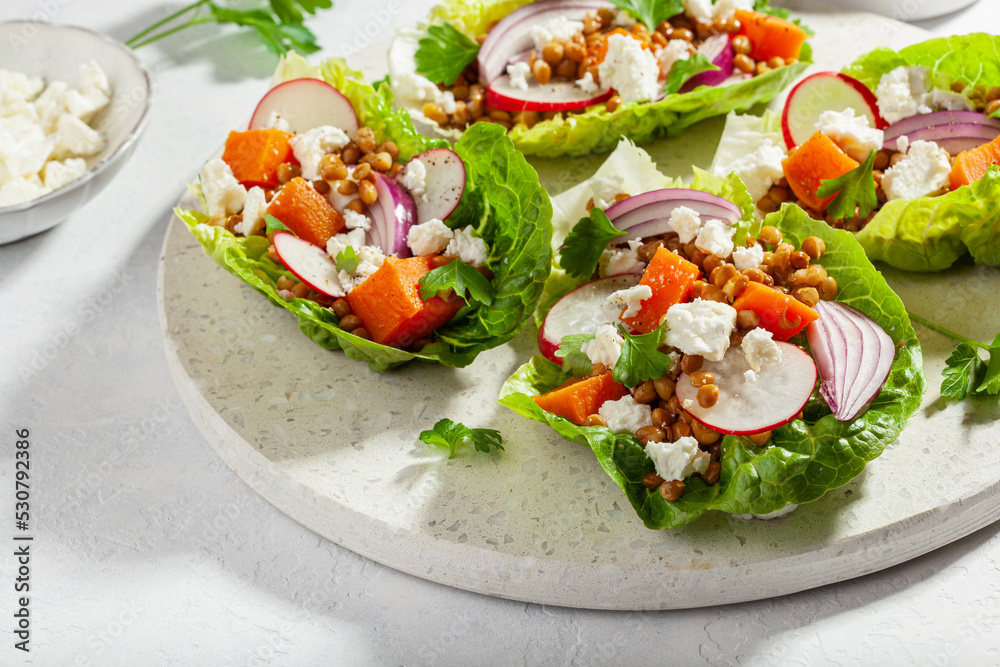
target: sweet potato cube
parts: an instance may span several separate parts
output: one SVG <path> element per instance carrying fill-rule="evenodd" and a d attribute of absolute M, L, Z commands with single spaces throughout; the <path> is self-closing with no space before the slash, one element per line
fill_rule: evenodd
<path fill-rule="evenodd" d="M 267 213 L 275 217 L 301 238 L 325 249 L 328 239 L 344 230 L 346 225 L 342 215 L 304 179 L 297 177 L 287 183 L 268 205 Z"/>
<path fill-rule="evenodd" d="M 955 160 L 951 174 L 950 185 L 952 190 L 972 183 L 983 177 L 992 165 L 1000 164 L 1000 135 L 990 142 L 969 150 L 959 153 Z"/>
<path fill-rule="evenodd" d="M 223 159 L 230 167 L 237 180 L 246 187 L 258 186 L 266 188 L 272 188 L 278 185 L 279 181 L 277 173 L 279 165 L 286 162 L 298 163 L 294 156 L 290 142 L 292 135 L 276 129 L 264 129 L 241 132 L 230 132 L 226 142 Z"/>
<path fill-rule="evenodd" d="M 446 300 L 436 296 L 427 301 L 422 301 L 418 282 L 431 268 L 429 257 L 414 257 L 402 259 L 388 256 L 381 267 L 347 296 L 353 314 L 359 317 L 374 342 L 395 347 L 405 348 L 439 328 L 451 320 L 464 303 L 460 297 L 453 295 Z"/>
<path fill-rule="evenodd" d="M 640 281 L 640 285 L 647 285 L 651 288 L 652 296 L 642 302 L 640 311 L 633 317 L 620 317 L 621 321 L 640 333 L 648 333 L 658 328 L 663 317 L 671 306 L 687 300 L 697 279 L 701 273 L 697 266 L 663 247 L 659 247 L 651 259 Z"/>
<path fill-rule="evenodd" d="M 761 12 L 737 10 L 736 17 L 741 27 L 741 33 L 750 40 L 752 48 L 750 55 L 754 60 L 766 61 L 773 57 L 780 57 L 785 60 L 792 58 L 799 59 L 801 52 L 801 48 L 808 36 L 804 30 L 793 22 Z"/>
<path fill-rule="evenodd" d="M 600 374 L 559 387 L 541 395 L 532 397 L 538 406 L 546 411 L 567 419 L 578 425 L 582 424 L 590 415 L 596 414 L 605 401 L 618 399 L 628 394 L 628 389 L 612 379 L 612 371 Z"/>
<path fill-rule="evenodd" d="M 841 150 L 830 138 L 820 132 L 816 132 L 805 142 L 796 148 L 783 162 L 783 169 L 789 185 L 798 198 L 814 210 L 823 213 L 835 195 L 822 199 L 816 194 L 823 180 L 838 178 L 858 167 L 858 163 Z"/>
<path fill-rule="evenodd" d="M 735 310 L 750 310 L 758 315 L 761 327 L 770 332 L 775 340 L 786 341 L 819 317 L 818 313 L 789 294 L 785 294 L 774 288 L 755 282 L 750 282 L 744 290 L 736 299 L 732 305 Z"/>

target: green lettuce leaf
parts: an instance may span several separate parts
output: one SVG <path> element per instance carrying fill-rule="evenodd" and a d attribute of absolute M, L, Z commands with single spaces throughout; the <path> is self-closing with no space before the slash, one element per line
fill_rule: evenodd
<path fill-rule="evenodd" d="M 489 247 L 488 265 L 494 272 L 492 286 L 497 292 L 490 307 L 475 302 L 439 331 L 439 340 L 415 353 L 388 347 L 353 336 L 337 328 L 337 317 L 328 309 L 306 299 L 283 300 L 275 285 L 280 276 L 292 277 L 282 266 L 271 261 L 266 253 L 270 242 L 264 237 L 238 238 L 221 227 L 207 225 L 205 215 L 194 211 L 176 211 L 214 261 L 268 297 L 271 302 L 294 313 L 304 334 L 326 349 L 342 349 L 349 358 L 365 362 L 378 373 L 414 359 L 460 367 L 470 364 L 480 352 L 507 342 L 519 332 L 537 303 L 551 264 L 551 204 L 536 175 L 499 126 L 481 123 L 469 129 L 453 148 L 466 164 L 467 186 L 462 205 L 449 218 L 449 225 L 473 225 Z M 448 146 L 443 140 L 426 138 L 415 131 L 405 110 L 393 110 L 392 95 L 387 85 L 375 89 L 361 79 L 360 73 L 349 70 L 343 60 L 331 59 L 315 67 L 295 54 L 283 59 L 274 78 L 279 81 L 301 77 L 320 78 L 335 86 L 351 100 L 362 124 L 374 129 L 378 142 L 393 140 L 405 161 L 430 148 Z"/>
<path fill-rule="evenodd" d="M 871 258 L 907 271 L 928 272 L 944 270 L 968 252 L 978 264 L 1000 265 L 1000 175 L 994 167 L 980 180 L 939 197 L 924 197 L 913 200 L 893 200 L 884 205 L 856 237 Z M 874 90 L 883 75 L 900 66 L 924 66 L 930 68 L 935 84 L 946 86 L 957 79 L 969 86 L 1000 86 L 1000 37 L 982 33 L 930 39 L 896 52 L 880 47 L 860 57 L 843 71 Z"/>
<path fill-rule="evenodd" d="M 675 528 L 687 524 L 708 511 L 766 514 L 790 504 L 811 502 L 855 477 L 896 438 L 920 405 L 925 386 L 920 347 L 903 305 L 850 234 L 811 219 L 802 209 L 786 204 L 781 210 L 768 216 L 764 222 L 781 229 L 785 238 L 798 246 L 805 237 L 816 235 L 826 242 L 827 252 L 819 261 L 841 286 L 838 300 L 861 310 L 874 319 L 897 344 L 896 357 L 885 385 L 866 411 L 852 422 L 838 422 L 815 392 L 803 417 L 775 431 L 769 446 L 758 448 L 742 437 L 727 436 L 722 440 L 721 478 L 715 486 L 707 486 L 700 478 L 687 479 L 685 495 L 671 503 L 641 484 L 642 475 L 655 470 L 638 441 L 630 434 L 615 435 L 605 427 L 581 427 L 540 409 L 531 398 L 553 388 L 569 377 L 567 372 L 539 355 L 517 370 L 503 385 L 499 402 L 523 416 L 548 424 L 566 439 L 591 448 L 603 469 L 621 488 L 646 527 L 656 529 Z"/>
<path fill-rule="evenodd" d="M 702 120 L 737 110 L 747 110 L 774 97 L 794 81 L 811 63 L 811 49 L 807 43 L 803 48 L 799 63 L 777 69 L 744 82 L 718 87 L 701 86 L 692 91 L 667 95 L 657 102 L 621 104 L 614 112 L 607 112 L 604 103 L 595 105 L 581 113 L 542 121 L 530 128 L 519 124 L 509 134 L 518 149 L 527 155 L 550 157 L 566 155 L 574 156 L 611 150 L 623 136 L 641 144 L 658 137 L 679 135 L 686 128 Z M 428 23 L 435 25 L 447 22 L 471 37 L 483 33 L 488 25 L 524 5 L 531 0 L 446 0 L 431 11 Z"/>

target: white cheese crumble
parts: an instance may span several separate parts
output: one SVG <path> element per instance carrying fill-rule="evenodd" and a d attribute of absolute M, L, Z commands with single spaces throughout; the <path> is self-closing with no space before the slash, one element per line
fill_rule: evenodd
<path fill-rule="evenodd" d="M 652 460 L 657 474 L 666 481 L 682 480 L 696 473 L 705 473 L 711 461 L 711 455 L 707 452 L 701 451 L 695 438 L 690 436 L 684 436 L 673 442 L 648 442 L 644 449 L 646 456 Z"/>
<path fill-rule="evenodd" d="M 881 150 L 884 139 L 884 131 L 870 127 L 868 116 L 862 115 L 856 115 L 855 110 L 850 107 L 842 111 L 826 110 L 821 113 L 814 128 L 835 142 L 845 153 L 858 162 L 863 162 L 869 155 L 872 150 Z"/>
<path fill-rule="evenodd" d="M 287 133 L 291 133 L 291 129 L 288 122 L 276 112 L 272 111 L 265 123 L 265 129 L 276 129 Z"/>
<path fill-rule="evenodd" d="M 785 147 L 776 143 L 769 138 L 765 138 L 761 144 L 753 151 L 740 157 L 727 166 L 727 170 L 736 173 L 747 187 L 752 199 L 756 202 L 766 195 L 772 186 L 784 176 L 782 161 L 787 157 L 787 151 Z M 720 176 L 727 175 L 715 173 Z"/>
<path fill-rule="evenodd" d="M 242 212 L 242 219 L 235 227 L 236 232 L 246 237 L 253 235 L 265 227 L 265 220 L 264 216 L 267 205 L 265 192 L 261 187 L 255 186 L 250 188 L 247 192 Z"/>
<path fill-rule="evenodd" d="M 345 209 L 342 215 L 344 219 L 346 227 L 350 230 L 357 229 L 362 229 L 366 231 L 369 231 L 371 227 L 371 221 L 368 216 L 357 212 L 351 209 Z"/>
<path fill-rule="evenodd" d="M 615 401 L 605 401 L 598 410 L 598 414 L 604 419 L 608 428 L 614 433 L 618 434 L 633 433 L 643 427 L 652 425 L 651 408 L 648 404 L 637 403 L 631 395 L 627 395 Z"/>
<path fill-rule="evenodd" d="M 766 364 L 780 363 L 782 356 L 781 349 L 773 339 L 772 333 L 762 328 L 755 328 L 745 335 L 741 344 L 741 348 L 751 369 L 758 374 Z"/>
<path fill-rule="evenodd" d="M 624 180 L 620 174 L 608 177 L 596 176 L 590 179 L 589 185 L 595 208 L 606 209 L 615 203 L 615 196 L 624 192 Z"/>
<path fill-rule="evenodd" d="M 903 153 L 904 155 L 908 152 L 910 144 L 909 139 L 907 135 L 901 135 L 896 139 L 897 152 Z"/>
<path fill-rule="evenodd" d="M 698 298 L 691 302 L 676 304 L 669 308 L 665 317 L 668 326 L 665 340 L 666 344 L 674 347 L 687 355 L 701 355 L 711 361 L 720 361 L 729 347 L 730 337 L 735 325 L 737 311 L 727 304 Z"/>
<path fill-rule="evenodd" d="M 659 80 L 659 65 L 656 57 L 648 50 L 643 49 L 641 42 L 631 37 L 618 34 L 611 34 L 607 42 L 608 49 L 604 60 L 598 67 L 598 76 L 603 85 L 614 88 L 625 102 L 640 102 L 652 100 L 659 96 L 661 87 Z"/>
<path fill-rule="evenodd" d="M 658 57 L 660 69 L 664 75 L 668 74 L 676 62 L 687 59 L 691 57 L 691 43 L 684 40 L 675 39 L 669 41 L 659 52 Z"/>
<path fill-rule="evenodd" d="M 506 71 L 509 77 L 511 86 L 524 91 L 528 91 L 528 82 L 527 77 L 531 72 L 531 68 L 528 62 L 523 61 L 508 65 Z"/>
<path fill-rule="evenodd" d="M 563 41 L 568 40 L 575 34 L 582 31 L 584 26 L 582 22 L 569 20 L 563 14 L 531 27 L 530 36 L 537 50 L 541 51 L 546 45 L 554 41 Z"/>
<path fill-rule="evenodd" d="M 623 307 L 625 309 L 620 316 L 626 318 L 637 316 L 642 306 L 642 301 L 652 297 L 652 290 L 649 285 L 645 285 L 639 284 L 632 287 L 617 291 L 611 294 L 607 298 L 607 302 L 612 305 Z"/>
<path fill-rule="evenodd" d="M 741 271 L 760 267 L 764 257 L 764 251 L 762 247 L 756 243 L 750 247 L 738 247 L 733 250 L 733 261 L 736 268 Z"/>
<path fill-rule="evenodd" d="M 911 143 L 904 158 L 885 171 L 882 181 L 882 186 L 888 200 L 903 199 L 913 199 L 934 193 L 946 187 L 950 183 L 951 165 L 949 154 L 934 142 L 917 140 Z"/>
<path fill-rule="evenodd" d="M 407 164 L 402 176 L 401 183 L 413 196 L 420 196 L 426 201 L 424 196 L 426 188 L 426 165 L 420 160 L 410 160 Z"/>
<path fill-rule="evenodd" d="M 588 94 L 593 94 L 597 92 L 598 88 L 597 82 L 594 79 L 592 71 L 587 71 L 583 78 L 575 80 L 575 84 Z M 513 83 L 513 77 L 512 79 L 512 85 Z"/>
<path fill-rule="evenodd" d="M 308 180 L 317 180 L 320 176 L 319 169 L 322 158 L 327 154 L 337 149 L 342 148 L 350 142 L 349 136 L 339 128 L 327 125 L 323 125 L 293 136 L 290 141 L 295 158 L 300 162 L 302 177 Z"/>
<path fill-rule="evenodd" d="M 699 214 L 691 208 L 683 206 L 679 206 L 672 210 L 668 223 L 671 229 L 678 234 L 681 243 L 688 243 L 696 238 L 701 227 L 701 219 Z"/>
<path fill-rule="evenodd" d="M 63 161 L 50 160 L 44 166 L 41 173 L 41 177 L 45 188 L 49 191 L 55 190 L 71 182 L 83 174 L 87 171 L 86 161 L 81 158 L 71 158 Z"/>
<path fill-rule="evenodd" d="M 458 256 L 460 260 L 477 268 L 483 266 L 487 259 L 487 248 L 485 243 L 482 239 L 471 234 L 470 227 L 454 230 L 454 235 L 445 250 L 445 254 Z"/>
<path fill-rule="evenodd" d="M 407 243 L 415 256 L 426 256 L 440 253 L 447 247 L 454 237 L 454 232 L 442 221 L 436 218 L 417 225 L 411 226 L 407 234 Z"/>
<path fill-rule="evenodd" d="M 754 4 L 753 0 L 717 0 L 713 10 L 713 18 L 718 21 L 722 19 L 728 20 L 734 17 L 736 10 L 754 11 Z"/>
<path fill-rule="evenodd" d="M 964 95 L 940 89 L 934 89 L 931 94 L 930 102 L 933 107 L 943 110 L 958 111 L 972 111 L 973 107 L 969 99 Z"/>
<path fill-rule="evenodd" d="M 638 257 L 638 249 L 643 244 L 639 238 L 628 241 L 628 248 L 609 248 L 604 250 L 599 261 L 600 276 L 609 276 L 623 274 L 643 273 L 646 265 Z"/>
<path fill-rule="evenodd" d="M 713 23 L 713 11 L 712 0 L 683 0 L 684 12 L 688 18 L 704 23 Z"/>
<path fill-rule="evenodd" d="M 931 112 L 928 76 L 929 72 L 927 68 L 920 66 L 909 67 L 900 66 L 882 76 L 875 92 L 881 116 L 890 124 L 915 115 Z"/>
<path fill-rule="evenodd" d="M 724 259 L 728 258 L 732 253 L 734 249 L 732 238 L 735 232 L 735 228 L 723 221 L 712 219 L 704 223 L 695 241 L 696 247 L 711 255 Z"/>
<path fill-rule="evenodd" d="M 244 207 L 247 194 L 246 189 L 237 180 L 228 164 L 220 158 L 213 158 L 203 165 L 200 178 L 202 191 L 206 202 L 207 214 L 212 218 L 223 218 L 240 212 Z"/>
<path fill-rule="evenodd" d="M 581 345 L 581 352 L 587 355 L 592 364 L 602 364 L 609 369 L 613 369 L 619 359 L 624 341 L 615 325 L 606 323 L 598 326 L 595 332 L 595 338 Z"/>
<path fill-rule="evenodd" d="M 338 270 L 336 276 L 340 289 L 337 289 L 338 285 L 333 285 L 334 296 L 344 296 L 366 280 L 380 268 L 386 258 L 379 248 L 372 246 L 365 245 L 365 230 L 357 228 L 349 232 L 336 235 L 328 241 L 326 249 L 329 256 L 336 262 L 337 256 L 349 246 L 353 249 L 358 259 L 358 264 L 354 271 Z"/>

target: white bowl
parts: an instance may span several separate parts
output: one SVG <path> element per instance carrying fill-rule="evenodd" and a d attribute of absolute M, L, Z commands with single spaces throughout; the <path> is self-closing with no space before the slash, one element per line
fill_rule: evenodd
<path fill-rule="evenodd" d="M 42 77 L 46 80 L 61 80 L 73 85 L 78 79 L 78 65 L 94 59 L 107 74 L 112 90 L 111 104 L 95 118 L 92 124 L 106 139 L 106 149 L 87 159 L 88 171 L 75 181 L 37 199 L 0 209 L 0 244 L 7 243 L 44 231 L 61 222 L 97 194 L 108 184 L 132 153 L 146 124 L 151 100 L 152 82 L 148 71 L 128 46 L 85 28 L 24 21 L 0 22 L 0 66 L 6 69 Z"/>
<path fill-rule="evenodd" d="M 909 22 L 938 17 L 959 10 L 972 4 L 977 0 L 826 0 L 827 4 L 832 4 L 851 9 L 878 13 L 902 21 Z"/>

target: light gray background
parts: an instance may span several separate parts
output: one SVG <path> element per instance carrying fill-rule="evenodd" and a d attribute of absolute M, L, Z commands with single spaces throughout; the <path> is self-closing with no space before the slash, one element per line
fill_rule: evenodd
<path fill-rule="evenodd" d="M 157 82 L 150 128 L 128 166 L 98 198 L 52 232 L 0 249 L 0 508 L 0 540 L 10 545 L 14 428 L 32 429 L 32 652 L 29 660 L 13 648 L 12 622 L 0 622 L 1 664 L 469 664 L 481 662 L 585 665 L 639 661 L 676 664 L 994 664 L 1000 661 L 1000 544 L 996 525 L 919 559 L 866 578 L 769 601 L 689 611 L 620 613 L 570 610 L 493 599 L 429 583 L 372 563 L 305 530 L 259 498 L 219 461 L 191 422 L 174 389 L 164 360 L 155 299 L 156 264 L 170 209 L 190 176 L 233 126 L 245 119 L 266 87 L 273 62 L 252 37 L 209 28 L 192 31 L 140 52 Z M 0 20 L 33 17 L 90 27 L 122 40 L 181 5 L 153 0 L 3 0 Z M 423 16 L 430 2 L 342 0 L 310 24 L 330 55 L 348 56 Z M 995 3 L 985 0 L 956 15 L 920 24 L 941 36 L 995 26 Z M 14 607 L 12 548 L 0 549 L 0 616 L 9 619 Z"/>

